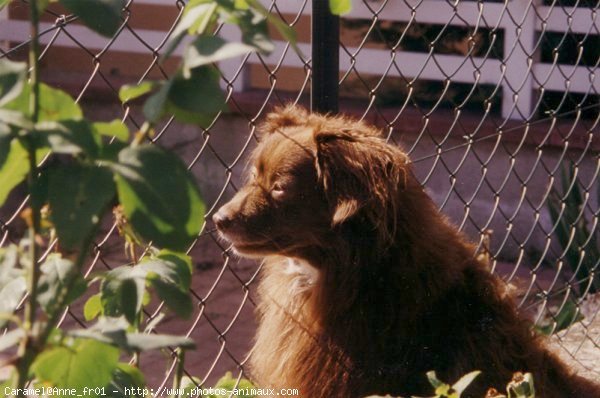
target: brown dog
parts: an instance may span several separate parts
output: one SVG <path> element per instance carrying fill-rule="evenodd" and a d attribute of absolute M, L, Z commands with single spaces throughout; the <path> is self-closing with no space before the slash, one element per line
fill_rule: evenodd
<path fill-rule="evenodd" d="M 474 258 L 474 247 L 443 217 L 413 175 L 406 154 L 382 139 L 378 130 L 348 118 L 314 115 L 292 105 L 269 115 L 261 130 L 266 134 L 253 155 L 253 171 L 246 185 L 212 217 L 217 228 L 239 254 L 250 257 L 267 257 L 258 291 L 260 324 L 251 361 L 252 375 L 262 388 L 300 388 L 302 398 L 345 398 L 379 394 L 424 396 L 433 393 L 424 373 L 434 369 L 442 380 L 453 381 L 476 368 L 483 372 L 463 396 L 482 398 L 489 386 L 502 391 L 515 371 L 532 371 L 539 398 L 599 398 L 600 388 L 577 376 L 554 356 L 531 331 L 529 324 L 518 316 L 500 281 Z"/>

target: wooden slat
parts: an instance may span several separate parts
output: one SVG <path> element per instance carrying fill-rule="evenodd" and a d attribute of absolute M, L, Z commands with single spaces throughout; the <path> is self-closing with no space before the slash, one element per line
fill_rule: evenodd
<path fill-rule="evenodd" d="M 555 91 L 566 91 L 580 93 L 587 93 L 600 94 L 600 75 L 595 71 L 593 67 L 589 67 L 569 65 L 562 65 L 542 64 L 540 63 L 533 66 L 533 72 L 536 78 L 540 83 L 536 83 L 536 87 L 542 85 L 546 90 Z"/>
<path fill-rule="evenodd" d="M 482 26 L 492 27 L 507 23 L 507 18 L 502 18 L 502 12 L 505 6 L 501 3 L 485 3 L 481 6 L 476 2 L 464 1 L 460 2 L 454 7 L 447 2 L 439 0 L 417 1 L 404 1 L 388 0 L 387 2 L 379 1 L 369 1 L 370 8 L 365 5 L 363 1 L 355 1 L 351 12 L 343 17 L 347 19 L 372 19 L 375 13 L 380 20 L 405 22 L 410 20 L 413 14 L 417 22 L 422 23 L 459 25 L 464 26 L 486 23 Z M 296 15 L 302 8 L 302 2 L 297 0 L 277 1 L 277 9 L 283 13 Z M 311 13 L 311 6 L 309 1 L 304 10 L 305 15 Z M 268 7 L 272 2 L 268 0 L 262 0 L 263 4 Z"/>
<path fill-rule="evenodd" d="M 381 75 L 385 73 L 394 77 L 403 76 L 409 78 L 417 77 L 430 80 L 443 80 L 449 75 L 452 81 L 468 83 L 474 82 L 476 74 L 480 75 L 479 82 L 483 84 L 497 84 L 500 73 L 500 61 L 495 59 L 473 58 L 466 60 L 461 56 L 436 54 L 437 66 L 427 53 L 407 52 L 396 52 L 394 56 L 389 50 L 363 48 L 354 60 L 343 51 L 340 54 L 340 70 L 345 72 L 353 68 L 360 73 L 372 75 Z M 277 41 L 275 45 L 275 51 L 269 56 L 263 58 L 266 63 L 273 65 L 278 64 L 285 48 L 285 42 Z M 281 64 L 285 66 L 298 67 L 303 67 L 303 61 L 289 48 Z M 310 54 L 310 45 L 302 43 L 299 46 L 303 54 Z M 397 68 L 388 68 L 392 60 L 396 60 Z M 254 63 L 259 61 L 253 55 L 249 60 Z M 352 53 L 357 52 L 356 48 L 347 49 Z"/>
<path fill-rule="evenodd" d="M 64 28 L 64 30 L 70 33 L 80 43 L 89 50 L 101 50 L 109 43 L 111 39 L 98 35 L 82 25 L 70 25 Z M 29 27 L 28 22 L 24 21 L 9 20 L 3 22 L 0 28 L 0 40 L 6 40 L 16 42 L 22 42 L 29 36 Z M 148 53 L 152 51 L 126 29 L 120 33 L 111 46 L 111 50 L 137 53 Z M 166 36 L 166 32 L 144 29 L 136 29 L 135 32 L 146 43 L 152 48 L 157 47 Z M 40 42 L 44 45 L 49 43 L 52 38 L 54 33 L 59 29 L 50 23 L 42 23 L 40 26 L 40 32 L 48 32 L 40 37 Z M 53 45 L 65 47 L 78 47 L 80 46 L 65 34 L 60 33 Z M 181 55 L 182 48 L 181 46 L 175 51 L 174 55 Z"/>
<path fill-rule="evenodd" d="M 542 30 L 558 32 L 563 32 L 568 31 L 574 33 L 584 34 L 588 33 L 595 34 L 600 34 L 600 11 L 598 8 L 594 9 L 582 7 L 574 7 L 546 6 L 541 6 L 538 10 L 540 17 L 537 22 L 537 29 Z"/>

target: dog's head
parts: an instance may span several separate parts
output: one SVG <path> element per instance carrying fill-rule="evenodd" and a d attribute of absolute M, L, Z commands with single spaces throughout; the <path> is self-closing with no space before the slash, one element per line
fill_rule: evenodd
<path fill-rule="evenodd" d="M 251 159 L 252 166 L 245 186 L 226 204 L 214 214 L 213 219 L 221 234 L 230 241 L 239 253 L 246 256 L 262 256 L 274 254 L 301 257 L 307 252 L 329 247 L 339 238 L 341 229 L 351 225 L 365 235 L 371 234 L 378 245 L 385 246 L 393 240 L 397 223 L 398 195 L 409 184 L 417 184 L 409 171 L 406 156 L 397 148 L 386 143 L 380 136 L 379 131 L 361 122 L 342 117 L 316 115 L 296 106 L 289 106 L 268 115 L 261 129 L 263 136 Z"/>

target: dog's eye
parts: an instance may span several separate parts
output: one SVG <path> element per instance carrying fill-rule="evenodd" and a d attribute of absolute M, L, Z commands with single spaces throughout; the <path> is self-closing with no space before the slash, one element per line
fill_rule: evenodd
<path fill-rule="evenodd" d="M 285 191 L 282 184 L 281 184 L 277 182 L 275 183 L 274 183 L 271 189 L 271 196 L 276 200 L 282 200 L 285 194 Z"/>

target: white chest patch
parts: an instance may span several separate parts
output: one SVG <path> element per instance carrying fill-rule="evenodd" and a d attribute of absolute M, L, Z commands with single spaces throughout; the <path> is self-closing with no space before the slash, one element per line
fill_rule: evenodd
<path fill-rule="evenodd" d="M 320 276 L 320 272 L 308 262 L 291 258 L 287 258 L 287 265 L 284 272 L 292 277 L 291 288 L 291 294 L 298 294 L 306 291 L 312 288 L 317 282 Z"/>

